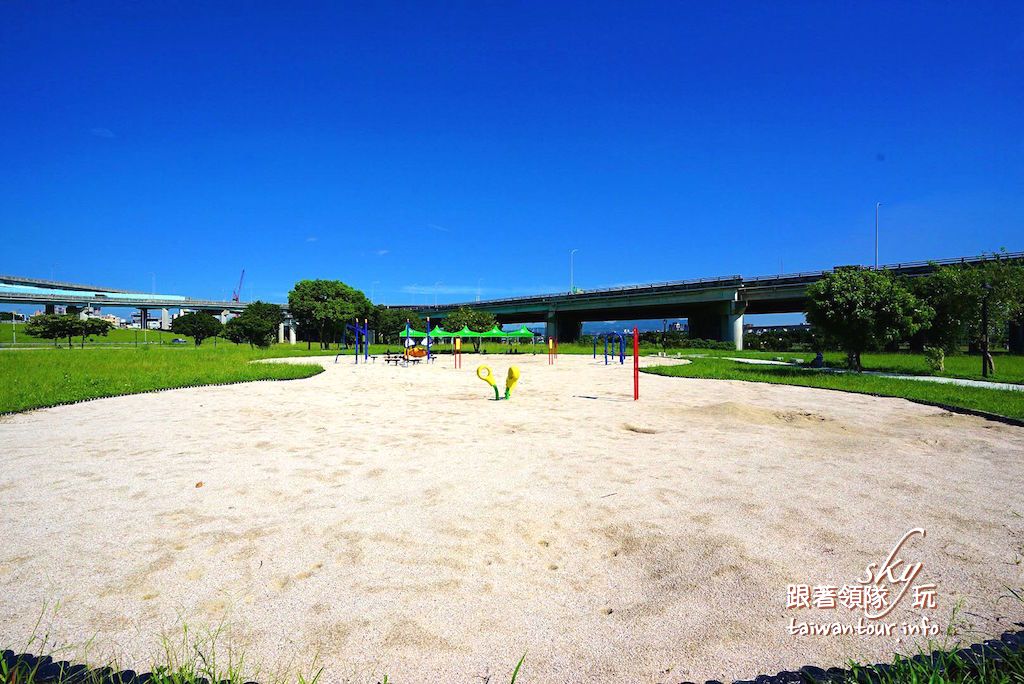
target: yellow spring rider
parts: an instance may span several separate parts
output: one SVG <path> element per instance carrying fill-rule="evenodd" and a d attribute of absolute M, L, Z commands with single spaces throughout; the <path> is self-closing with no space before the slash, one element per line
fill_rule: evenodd
<path fill-rule="evenodd" d="M 520 378 L 520 372 L 518 368 L 514 366 L 509 368 L 504 396 L 500 395 L 498 387 L 491 369 L 487 366 L 479 366 L 476 372 L 477 376 L 493 388 L 495 395 L 495 400 L 510 399 L 512 390 Z"/>

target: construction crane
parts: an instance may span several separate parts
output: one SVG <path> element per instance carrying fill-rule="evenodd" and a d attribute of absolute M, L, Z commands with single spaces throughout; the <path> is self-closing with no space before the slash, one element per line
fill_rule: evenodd
<path fill-rule="evenodd" d="M 242 287 L 245 275 L 245 270 L 243 267 L 237 288 L 232 295 L 232 301 L 239 302 L 242 291 Z"/>

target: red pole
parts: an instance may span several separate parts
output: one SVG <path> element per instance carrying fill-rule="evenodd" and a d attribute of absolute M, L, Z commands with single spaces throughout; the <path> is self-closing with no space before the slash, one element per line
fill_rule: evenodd
<path fill-rule="evenodd" d="M 639 339 L 638 328 L 634 327 L 633 335 L 634 377 L 634 400 L 638 400 L 639 396 Z"/>

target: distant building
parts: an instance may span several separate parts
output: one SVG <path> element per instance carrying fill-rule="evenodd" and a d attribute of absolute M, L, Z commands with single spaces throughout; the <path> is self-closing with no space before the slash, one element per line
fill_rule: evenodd
<path fill-rule="evenodd" d="M 113 314 L 102 314 L 98 312 L 92 312 L 94 313 L 87 314 L 89 318 L 98 319 L 106 321 L 115 327 L 120 328 L 125 326 L 125 320 Z"/>
<path fill-rule="evenodd" d="M 808 331 L 812 328 L 809 324 L 804 323 L 802 324 L 776 325 L 762 326 L 757 326 L 750 324 L 744 325 L 744 333 L 757 335 L 760 334 L 785 332 Z"/>

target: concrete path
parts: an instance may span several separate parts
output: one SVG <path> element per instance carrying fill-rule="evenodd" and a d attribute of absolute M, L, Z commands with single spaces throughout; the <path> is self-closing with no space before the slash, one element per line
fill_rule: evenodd
<path fill-rule="evenodd" d="M 924 376 L 888 373 L 873 371 L 864 371 L 864 373 L 876 376 L 916 381 L 931 382 L 989 389 L 1017 391 L 1024 391 L 1024 384 L 1006 383 L 937 376 Z M 809 366 L 780 361 L 733 357 L 723 357 L 740 363 L 756 365 L 790 366 L 807 370 L 826 370 L 838 373 L 847 373 L 852 371 L 837 368 L 814 369 Z"/>

